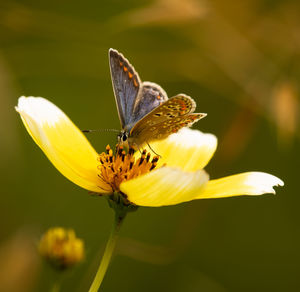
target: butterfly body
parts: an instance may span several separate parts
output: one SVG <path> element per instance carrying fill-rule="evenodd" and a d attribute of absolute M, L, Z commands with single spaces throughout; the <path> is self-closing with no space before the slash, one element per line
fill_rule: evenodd
<path fill-rule="evenodd" d="M 193 113 L 196 106 L 195 100 L 184 94 L 179 94 L 169 99 L 165 91 L 157 84 L 150 82 L 141 82 L 140 77 L 128 60 L 120 53 L 112 48 L 109 52 L 110 69 L 115 97 L 122 129 L 119 135 L 119 142 L 125 144 L 132 146 L 141 146 L 152 141 L 163 139 L 176 132 L 183 127 L 190 126 L 195 122 L 207 115 L 199 113 Z"/>

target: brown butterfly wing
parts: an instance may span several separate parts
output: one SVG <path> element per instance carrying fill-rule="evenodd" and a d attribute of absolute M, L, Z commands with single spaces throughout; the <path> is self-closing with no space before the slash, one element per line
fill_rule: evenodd
<path fill-rule="evenodd" d="M 207 115 L 206 114 L 198 113 L 192 113 L 195 109 L 196 105 L 195 101 L 190 97 L 184 94 L 180 94 L 171 98 L 153 110 L 139 121 L 132 129 L 129 136 L 131 142 L 135 144 L 139 145 L 155 140 L 159 140 L 165 138 L 171 134 L 176 132 L 183 127 L 190 127 L 194 123 Z"/>
<path fill-rule="evenodd" d="M 151 126 L 158 123 L 163 121 L 166 119 L 172 118 L 194 112 L 196 105 L 195 101 L 190 97 L 184 94 L 179 94 L 169 99 L 150 112 L 145 116 L 133 127 L 131 132 L 138 132 L 147 125 Z"/>
<path fill-rule="evenodd" d="M 129 137 L 129 142 L 138 145 L 143 145 L 144 143 L 148 143 L 152 141 L 165 139 L 166 138 L 173 133 L 175 133 L 184 127 L 190 127 L 196 122 L 205 117 L 205 114 L 199 113 L 194 113 L 174 118 L 166 120 L 149 128 L 144 129 L 137 135 L 133 134 L 133 135 Z"/>

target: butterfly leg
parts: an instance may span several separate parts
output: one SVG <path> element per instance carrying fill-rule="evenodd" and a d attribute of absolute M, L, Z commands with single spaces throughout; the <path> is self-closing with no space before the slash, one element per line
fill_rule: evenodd
<path fill-rule="evenodd" d="M 137 145 L 138 150 L 140 153 L 141 156 L 142 154 L 142 152 L 139 146 Z"/>
<path fill-rule="evenodd" d="M 162 156 L 155 152 L 148 142 L 147 143 L 147 144 L 150 149 L 153 153 L 161 158 Z"/>

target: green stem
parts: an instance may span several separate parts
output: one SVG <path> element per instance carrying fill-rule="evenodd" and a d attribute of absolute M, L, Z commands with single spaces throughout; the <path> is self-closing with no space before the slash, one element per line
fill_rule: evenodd
<path fill-rule="evenodd" d="M 120 229 L 121 224 L 126 215 L 126 213 L 119 214 L 117 210 L 115 210 L 116 214 L 115 215 L 115 219 L 111 233 L 105 248 L 105 250 L 101 261 L 97 272 L 92 284 L 89 290 L 89 292 L 97 292 L 102 282 L 110 262 L 116 243 L 118 237 L 118 233 Z"/>
<path fill-rule="evenodd" d="M 64 275 L 63 271 L 59 271 L 58 276 L 57 274 L 57 278 L 53 286 L 50 291 L 51 292 L 59 292 L 60 290 L 62 280 Z M 56 272 L 58 272 L 57 270 Z"/>
<path fill-rule="evenodd" d="M 60 290 L 60 283 L 55 283 L 50 291 L 51 292 L 59 292 Z"/>
<path fill-rule="evenodd" d="M 54 273 L 53 276 L 55 279 L 54 283 L 51 289 L 50 288 L 50 292 L 59 292 L 61 290 L 61 286 L 63 279 L 65 275 L 65 271 L 56 267 L 54 270 L 52 266 L 51 269 Z"/>

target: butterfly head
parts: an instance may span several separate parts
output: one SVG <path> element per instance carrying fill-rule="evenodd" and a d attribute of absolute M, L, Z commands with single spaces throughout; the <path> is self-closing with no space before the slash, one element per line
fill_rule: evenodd
<path fill-rule="evenodd" d="M 128 147 L 129 146 L 128 142 L 129 134 L 127 131 L 123 130 L 118 134 L 118 144 L 123 145 L 126 147 Z"/>

